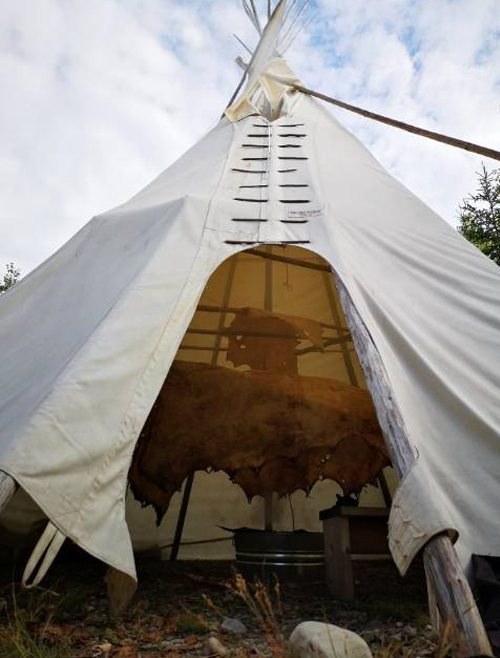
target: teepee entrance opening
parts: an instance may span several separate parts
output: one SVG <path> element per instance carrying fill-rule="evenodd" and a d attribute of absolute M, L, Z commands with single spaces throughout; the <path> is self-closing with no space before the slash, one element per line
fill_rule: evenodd
<path fill-rule="evenodd" d="M 141 434 L 130 471 L 131 490 L 142 503 L 154 505 L 159 521 L 173 502 L 167 518 L 170 535 L 170 558 L 199 556 L 200 544 L 214 557 L 231 558 L 235 554 L 220 527 L 250 527 L 266 531 L 321 530 L 319 511 L 333 506 L 337 498 L 347 504 L 382 508 L 390 506 L 390 491 L 383 471 L 390 461 L 357 355 L 340 305 L 330 264 L 313 252 L 297 246 L 264 245 L 238 253 L 222 263 L 211 275 L 162 389 Z M 182 496 L 174 495 L 185 482 Z M 207 477 L 206 470 L 217 471 Z"/>

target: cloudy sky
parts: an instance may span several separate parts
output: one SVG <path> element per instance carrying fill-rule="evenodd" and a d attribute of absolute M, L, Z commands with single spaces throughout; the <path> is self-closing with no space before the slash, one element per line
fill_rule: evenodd
<path fill-rule="evenodd" d="M 233 58 L 246 54 L 231 35 L 234 31 L 250 45 L 256 44 L 253 29 L 236 0 L 1 0 L 0 15 L 0 272 L 7 261 L 15 261 L 25 274 L 53 252 L 95 214 L 123 202 L 178 157 L 216 122 L 241 76 Z M 312 20 L 288 52 L 286 58 L 307 86 L 374 111 L 500 150 L 500 0 L 316 0 Z M 449 222 L 455 224 L 458 203 L 475 185 L 481 158 L 332 109 L 338 118 L 361 138 L 388 169 Z M 263 10 L 268 0 L 255 0 Z M 484 160 L 490 169 L 495 162 Z"/>

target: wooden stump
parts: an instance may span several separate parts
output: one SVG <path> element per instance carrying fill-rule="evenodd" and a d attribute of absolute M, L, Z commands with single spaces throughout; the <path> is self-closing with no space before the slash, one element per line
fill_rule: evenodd
<path fill-rule="evenodd" d="M 110 566 L 106 574 L 107 592 L 111 616 L 119 616 L 124 612 L 130 603 L 137 589 L 137 582 L 127 574 Z"/>

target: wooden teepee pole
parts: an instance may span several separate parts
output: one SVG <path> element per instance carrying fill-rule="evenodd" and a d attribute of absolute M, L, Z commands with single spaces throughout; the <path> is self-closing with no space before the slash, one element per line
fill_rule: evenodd
<path fill-rule="evenodd" d="M 432 538 L 424 548 L 424 563 L 429 582 L 433 588 L 440 616 L 443 621 L 450 623 L 455 657 L 468 658 L 493 655 L 476 603 L 449 537 L 444 533 Z M 339 277 L 335 278 L 340 300 L 366 380 L 393 465 L 400 479 L 408 473 L 416 458 L 400 412 L 392 392 L 390 383 L 379 353 L 362 319 L 356 309 L 347 290 Z"/>
<path fill-rule="evenodd" d="M 265 310 L 273 312 L 273 264 L 272 259 L 269 259 L 265 260 L 264 281 L 264 306 Z M 273 491 L 264 495 L 264 527 L 266 531 L 273 531 L 273 504 L 274 496 Z M 273 250 L 272 246 L 268 246 L 265 250 L 272 257 Z"/>
<path fill-rule="evenodd" d="M 236 268 L 238 257 L 238 253 L 232 257 L 229 263 L 229 269 L 222 302 L 222 309 L 219 320 L 218 327 L 218 331 L 214 332 L 216 336 L 212 355 L 211 364 L 216 366 L 220 351 L 223 334 L 227 312 L 225 309 L 229 304 Z M 183 530 L 192 488 L 194 479 L 194 472 L 186 478 L 178 519 L 173 542 L 169 558 L 170 561 L 176 561 L 182 538 Z"/>
<path fill-rule="evenodd" d="M 341 321 L 338 309 L 332 281 L 332 275 L 328 273 L 323 273 L 322 276 L 325 289 L 328 299 L 331 313 L 333 320 L 337 326 L 341 326 Z M 343 342 L 340 345 L 345 365 L 346 371 L 352 386 L 359 387 L 359 383 L 356 374 L 353 361 L 347 343 Z M 383 471 L 379 471 L 378 480 L 386 508 L 390 508 L 392 501 L 388 486 Z M 338 332 L 339 338 L 342 334 Z"/>
<path fill-rule="evenodd" d="M 500 160 L 500 151 L 445 135 L 418 127 L 375 113 L 368 111 L 299 85 L 293 85 L 294 89 L 322 100 L 346 110 L 408 132 L 421 136 L 452 146 L 496 160 Z"/>

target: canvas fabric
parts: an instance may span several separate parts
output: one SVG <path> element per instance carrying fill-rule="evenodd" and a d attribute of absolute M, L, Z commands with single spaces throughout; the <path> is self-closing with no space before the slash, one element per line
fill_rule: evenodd
<path fill-rule="evenodd" d="M 42 509 L 57 530 L 103 561 L 135 578 L 134 558 L 125 516 L 127 474 L 136 440 L 156 397 L 211 273 L 227 258 L 253 245 L 297 242 L 326 260 L 342 279 L 381 356 L 418 460 L 398 490 L 391 532 L 396 561 L 403 572 L 417 549 L 436 531 L 452 529 L 461 563 L 467 565 L 472 552 L 484 555 L 499 553 L 500 531 L 496 519 L 500 494 L 500 373 L 500 270 L 384 169 L 368 150 L 318 103 L 306 96 L 288 91 L 280 118 L 270 124 L 262 115 L 223 120 L 178 161 L 130 201 L 95 218 L 55 254 L 0 299 L 0 467 L 16 479 Z M 254 123 L 265 124 L 266 174 L 250 173 L 262 165 L 243 159 L 245 141 Z M 307 135 L 301 142 L 301 160 L 283 160 L 281 126 L 296 124 Z M 267 203 L 245 204 L 237 200 L 242 184 L 266 181 Z M 297 193 L 279 185 L 294 181 L 307 184 L 308 209 L 284 202 Z M 250 206 L 266 223 L 233 223 Z M 308 221 L 301 224 L 282 223 L 299 217 Z"/>

